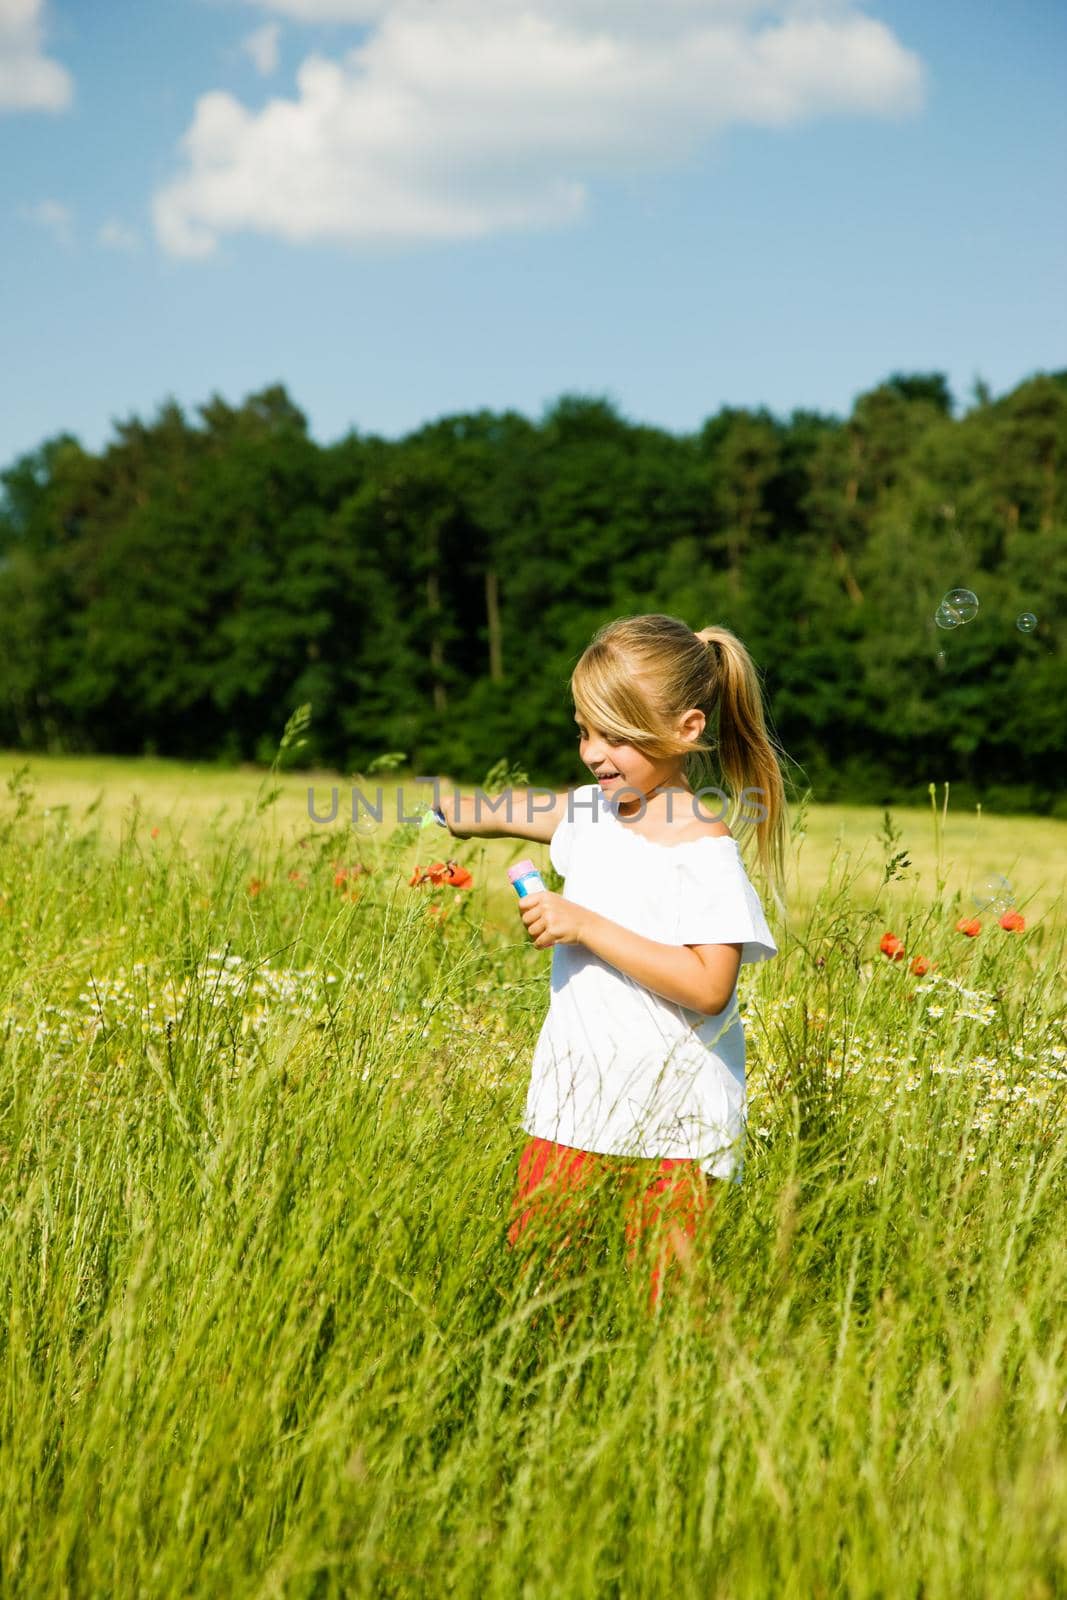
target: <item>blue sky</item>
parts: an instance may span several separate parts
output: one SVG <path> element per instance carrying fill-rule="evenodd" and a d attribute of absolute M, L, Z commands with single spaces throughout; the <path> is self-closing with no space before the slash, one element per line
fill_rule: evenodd
<path fill-rule="evenodd" d="M 895 370 L 946 370 L 960 400 L 979 374 L 999 393 L 1033 372 L 1066 366 L 1067 8 L 1050 2 L 812 0 L 484 0 L 0 0 L 0 465 L 62 430 L 99 449 L 116 417 L 149 416 L 171 395 L 190 409 L 216 391 L 231 400 L 282 380 L 322 441 L 355 429 L 394 436 L 446 412 L 510 406 L 534 416 L 563 391 L 607 394 L 630 417 L 688 431 L 724 404 L 847 412 L 855 395 Z"/>

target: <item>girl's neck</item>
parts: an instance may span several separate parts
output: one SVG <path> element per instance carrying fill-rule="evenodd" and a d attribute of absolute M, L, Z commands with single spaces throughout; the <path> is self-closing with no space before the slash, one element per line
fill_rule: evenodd
<path fill-rule="evenodd" d="M 693 793 L 689 786 L 681 776 L 676 776 L 667 779 L 644 792 L 643 797 L 645 805 L 653 798 L 669 789 L 677 790 L 681 789 L 686 793 Z M 638 800 L 629 798 L 619 803 L 618 810 L 620 815 L 630 815 L 626 808 L 631 807 L 635 810 L 642 804 Z"/>

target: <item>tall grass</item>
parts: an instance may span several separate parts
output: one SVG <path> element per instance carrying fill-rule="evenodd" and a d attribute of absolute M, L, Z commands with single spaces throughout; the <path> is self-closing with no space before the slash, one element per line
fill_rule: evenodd
<path fill-rule="evenodd" d="M 616 1197 L 607 1193 L 571 1252 L 517 1256 L 504 1243 L 530 1056 L 547 998 L 547 954 L 533 951 L 518 919 L 502 934 L 487 924 L 485 881 L 466 892 L 408 885 L 419 847 L 413 830 L 256 843 L 246 821 L 216 827 L 196 855 L 132 817 L 117 851 L 104 851 L 92 817 L 35 819 L 16 781 L 0 814 L 0 1281 L 4 1301 L 0 1479 L 0 1588 L 5 1596 L 768 1596 L 1054 1597 L 1067 1591 L 1067 1242 L 1062 923 L 962 937 L 935 887 L 913 897 L 899 931 L 939 966 L 922 980 L 878 952 L 881 919 L 838 866 L 774 962 L 742 970 L 751 1102 L 743 1183 L 723 1189 L 705 1225 L 692 1270 L 650 1315 L 645 1266 L 625 1258 Z"/>

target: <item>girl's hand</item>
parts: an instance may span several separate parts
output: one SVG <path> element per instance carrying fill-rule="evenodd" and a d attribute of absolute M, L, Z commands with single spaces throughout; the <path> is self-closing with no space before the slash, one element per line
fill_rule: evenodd
<path fill-rule="evenodd" d="M 519 910 L 528 932 L 537 948 L 544 949 L 556 944 L 575 944 L 581 942 L 583 929 L 589 914 L 588 910 L 556 893 L 546 890 L 524 897 L 518 902 Z"/>

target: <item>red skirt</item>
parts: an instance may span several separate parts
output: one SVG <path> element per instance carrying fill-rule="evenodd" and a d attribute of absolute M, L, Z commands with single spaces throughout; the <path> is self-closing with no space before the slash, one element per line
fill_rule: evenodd
<path fill-rule="evenodd" d="M 582 1150 L 531 1135 L 521 1151 L 507 1240 L 515 1248 L 533 1225 L 549 1228 L 554 1235 L 579 1211 L 584 1192 L 593 1180 L 608 1175 L 626 1190 L 624 1209 L 628 1261 L 634 1262 L 641 1241 L 660 1226 L 659 1249 L 652 1269 L 650 1307 L 654 1310 L 660 1300 L 664 1267 L 676 1271 L 679 1261 L 688 1263 L 699 1217 L 711 1209 L 719 1181 L 706 1176 L 695 1159 L 635 1159 Z M 561 1249 L 571 1242 L 569 1231 L 556 1245 Z"/>

